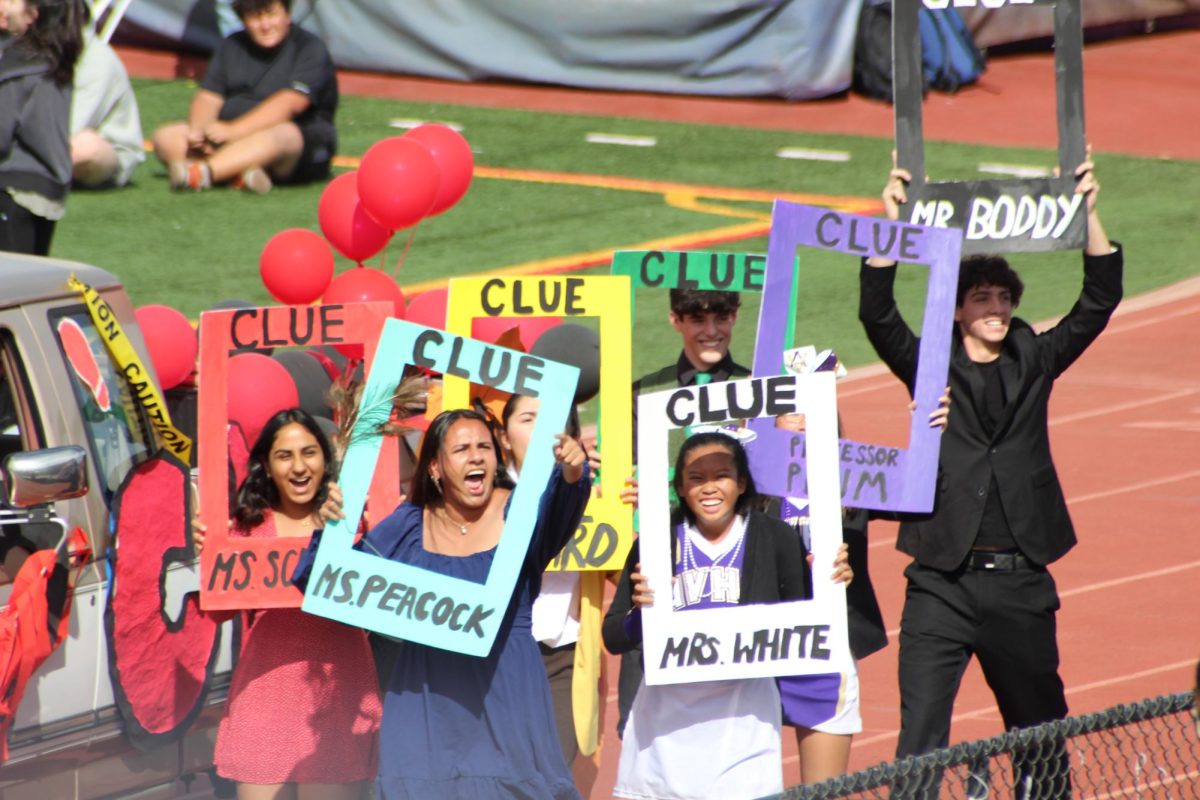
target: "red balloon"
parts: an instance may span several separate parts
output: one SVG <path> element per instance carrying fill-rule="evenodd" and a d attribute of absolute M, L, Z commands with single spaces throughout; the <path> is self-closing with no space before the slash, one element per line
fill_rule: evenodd
<path fill-rule="evenodd" d="M 392 303 L 392 311 L 390 315 L 398 319 L 405 319 L 405 300 L 402 290 L 391 277 L 377 269 L 366 267 L 356 267 L 341 274 L 334 278 L 322 299 L 324 305 L 357 302 L 383 301 Z M 334 348 L 348 358 L 363 359 L 364 351 L 361 344 L 336 344 Z"/>
<path fill-rule="evenodd" d="M 391 302 L 393 310 L 390 315 L 400 319 L 405 319 L 405 298 L 402 290 L 392 278 L 378 269 L 367 267 L 356 267 L 346 271 L 335 277 L 324 294 L 322 300 L 323 304 L 332 304 L 379 301 Z"/>
<path fill-rule="evenodd" d="M 251 449 L 258 438 L 264 426 L 277 412 L 299 406 L 298 390 L 291 376 L 282 364 L 267 356 L 259 353 L 241 353 L 230 358 L 228 364 L 228 419 L 239 424 Z"/>
<path fill-rule="evenodd" d="M 531 351 L 538 338 L 548 330 L 562 323 L 563 317 L 522 317 L 519 322 L 520 338 L 526 352 Z"/>
<path fill-rule="evenodd" d="M 260 257 L 260 271 L 264 285 L 275 300 L 287 305 L 306 305 L 319 298 L 329 284 L 334 272 L 334 257 L 328 243 L 317 233 L 300 227 L 281 231 L 273 236 L 264 248 Z"/>
<path fill-rule="evenodd" d="M 198 350 L 198 343 L 196 331 L 185 316 L 177 310 L 164 305 L 147 305 L 135 309 L 135 317 L 142 334 L 161 389 L 166 390 L 176 387 L 189 377 L 195 369 Z"/>
<path fill-rule="evenodd" d="M 425 291 L 411 298 L 406 311 L 406 319 L 411 322 L 439 329 L 444 329 L 446 325 L 448 294 L 448 288 L 439 288 Z"/>
<path fill-rule="evenodd" d="M 519 317 L 477 317 L 472 320 L 471 333 L 471 338 L 490 343 L 494 343 L 507 331 L 513 328 L 519 327 Z"/>
<path fill-rule="evenodd" d="M 528 352 L 540 336 L 546 331 L 562 323 L 562 317 L 530 317 L 500 316 L 498 317 L 478 317 L 472 320 L 472 338 L 491 343 L 495 343 L 501 335 L 515 327 L 518 331 L 519 338 L 522 346 Z"/>
<path fill-rule="evenodd" d="M 364 209 L 379 224 L 392 230 L 406 228 L 418 222 L 428 214 L 437 196 L 440 178 L 438 166 L 430 152 L 415 140 L 408 140 L 402 137 L 393 137 L 379 141 L 371 146 L 362 157 L 357 178 L 358 195 Z"/>
<path fill-rule="evenodd" d="M 319 224 L 325 237 L 340 254 L 346 258 L 360 263 L 376 254 L 385 246 L 392 236 L 392 231 L 376 222 L 364 210 L 358 195 L 358 171 L 351 171 L 335 177 L 323 190 L 318 207 Z"/>
<path fill-rule="evenodd" d="M 473 153 L 467 140 L 456 131 L 444 125 L 428 124 L 416 127 L 402 137 L 416 141 L 428 149 L 437 165 L 440 175 L 440 181 L 436 198 L 427 216 L 440 214 L 458 202 L 466 192 L 472 180 L 474 164 Z"/>

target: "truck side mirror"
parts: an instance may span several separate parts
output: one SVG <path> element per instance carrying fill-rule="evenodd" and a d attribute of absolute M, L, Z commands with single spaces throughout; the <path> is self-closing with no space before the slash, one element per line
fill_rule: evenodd
<path fill-rule="evenodd" d="M 10 454 L 4 461 L 3 474 L 0 478 L 0 486 L 4 491 L 4 500 L 10 506 L 16 508 L 26 508 L 84 496 L 88 490 L 85 450 L 76 444 L 52 448 Z"/>

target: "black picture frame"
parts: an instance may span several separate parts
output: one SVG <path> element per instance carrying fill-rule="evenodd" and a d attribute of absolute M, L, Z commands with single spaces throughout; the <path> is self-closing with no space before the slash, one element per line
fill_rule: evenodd
<path fill-rule="evenodd" d="M 895 136 L 898 166 L 910 171 L 912 180 L 908 187 L 908 202 L 900 208 L 905 221 L 941 227 L 958 227 L 964 231 L 963 254 L 1054 251 L 1083 248 L 1087 242 L 1086 207 L 1074 193 L 1076 182 L 1073 172 L 1086 156 L 1082 54 L 1083 44 L 1081 0 L 1009 0 L 1010 5 L 1053 6 L 1055 21 L 1055 52 L 1059 177 L 950 181 L 929 181 L 926 174 L 922 109 L 924 91 L 919 16 L 922 3 L 933 14 L 960 3 L 949 0 L 893 0 L 893 85 Z"/>

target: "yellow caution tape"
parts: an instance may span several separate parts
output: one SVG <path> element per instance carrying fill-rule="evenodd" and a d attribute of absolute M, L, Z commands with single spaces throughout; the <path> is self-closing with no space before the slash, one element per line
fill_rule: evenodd
<path fill-rule="evenodd" d="M 104 299 L 91 287 L 79 281 L 72 275 L 68 282 L 69 288 L 82 294 L 92 320 L 120 371 L 128 381 L 135 396 L 147 413 L 161 445 L 185 465 L 190 464 L 193 443 L 191 439 L 173 425 L 166 406 L 151 377 L 122 328 L 115 313 Z"/>

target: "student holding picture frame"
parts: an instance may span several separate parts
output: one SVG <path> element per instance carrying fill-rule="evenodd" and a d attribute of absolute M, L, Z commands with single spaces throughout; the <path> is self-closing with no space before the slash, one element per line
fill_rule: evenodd
<path fill-rule="evenodd" d="M 330 800 L 358 799 L 377 769 L 381 706 L 371 651 L 363 630 L 290 608 L 265 608 L 251 613 L 216 739 L 214 761 L 218 775 L 237 782 L 238 800 L 321 797 Z M 234 538 L 306 537 L 320 524 L 319 510 L 328 496 L 335 471 L 334 451 L 314 418 L 300 408 L 278 411 L 266 422 L 249 455 L 247 476 L 239 488 L 232 521 Z M 193 523 L 193 538 L 198 550 L 203 548 L 207 529 L 197 518 Z M 209 611 L 217 620 L 232 618 L 234 610 Z"/>
<path fill-rule="evenodd" d="M 649 686 L 642 682 L 627 722 L 614 796 L 635 798 L 755 797 L 782 791 L 780 697 L 774 679 L 768 677 Z M 675 570 L 672 602 L 677 610 L 805 599 L 811 594 L 805 550 L 790 526 L 757 510 L 758 497 L 742 443 L 725 431 L 705 431 L 688 437 L 677 455 L 673 483 L 681 504 L 671 519 L 677 534 L 671 540 Z M 641 642 L 641 608 L 655 603 L 655 597 L 640 569 L 639 552 L 635 543 L 603 627 L 605 646 L 613 653 L 628 652 Z M 834 580 L 848 582 L 852 576 L 844 544 L 835 563 Z"/>
<path fill-rule="evenodd" d="M 583 449 L 573 438 L 559 434 L 554 449 L 555 467 L 541 499 L 525 563 L 489 654 L 479 657 L 409 641 L 400 642 L 386 693 L 380 737 L 380 770 L 376 786 L 379 798 L 469 796 L 479 798 L 533 797 L 566 800 L 579 797 L 556 736 L 553 709 L 542 660 L 531 632 L 531 608 L 542 572 L 578 526 L 591 489 Z M 356 550 L 462 580 L 485 584 L 499 546 L 514 487 L 503 468 L 500 443 L 487 417 L 473 409 L 444 410 L 430 424 L 421 443 L 410 497 L 355 545 Z M 340 491 L 322 512 L 330 519 L 341 518 Z"/>

